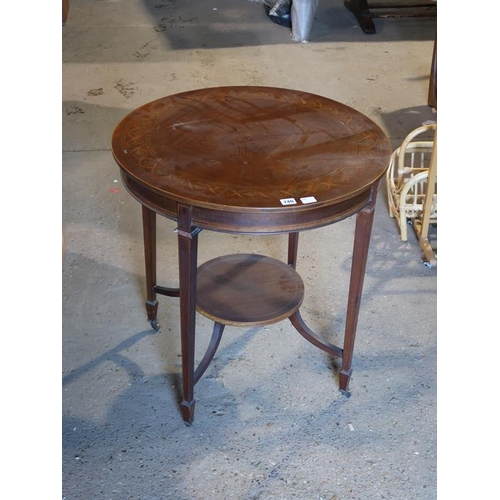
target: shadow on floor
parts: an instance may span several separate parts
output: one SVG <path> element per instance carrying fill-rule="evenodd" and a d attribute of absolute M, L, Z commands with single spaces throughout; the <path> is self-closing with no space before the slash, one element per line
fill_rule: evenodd
<path fill-rule="evenodd" d="M 154 60 L 150 48 L 163 46 L 159 54 L 166 50 L 188 50 L 260 46 L 280 44 L 299 44 L 291 40 L 291 29 L 272 22 L 267 14 L 263 4 L 256 1 L 242 0 L 181 1 L 175 0 L 144 0 L 143 9 L 136 12 L 127 12 L 125 3 L 95 2 L 91 7 L 94 21 L 91 25 L 80 23 L 78 5 L 72 6 L 72 16 L 63 30 L 63 44 L 65 35 L 68 41 L 63 52 L 63 63 L 116 62 L 116 54 L 110 49 L 117 44 L 125 48 L 130 42 L 130 29 L 137 31 L 136 41 L 143 41 L 142 45 L 135 45 L 130 51 L 124 50 L 120 57 L 126 58 L 120 62 L 138 62 Z M 355 42 L 366 43 L 367 51 L 370 44 L 380 42 L 433 40 L 436 28 L 436 18 L 381 18 L 376 20 L 377 34 L 367 35 L 361 30 L 353 14 L 345 8 L 341 0 L 332 2 L 319 2 L 309 38 L 309 43 L 340 42 L 344 43 Z M 78 44 L 78 38 L 87 36 L 90 30 L 92 34 L 93 46 Z M 107 17 L 113 16 L 113 22 L 106 22 Z M 140 19 L 146 14 L 147 22 Z"/>

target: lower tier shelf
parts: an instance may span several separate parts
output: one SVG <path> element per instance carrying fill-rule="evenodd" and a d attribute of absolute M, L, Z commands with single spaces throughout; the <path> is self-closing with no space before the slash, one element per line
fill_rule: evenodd
<path fill-rule="evenodd" d="M 304 285 L 300 276 L 291 266 L 272 258 L 256 254 L 235 254 L 215 258 L 202 264 L 197 271 L 197 309 L 199 313 L 220 324 L 238 326 L 271 324 L 288 318 L 298 311 L 304 296 Z"/>

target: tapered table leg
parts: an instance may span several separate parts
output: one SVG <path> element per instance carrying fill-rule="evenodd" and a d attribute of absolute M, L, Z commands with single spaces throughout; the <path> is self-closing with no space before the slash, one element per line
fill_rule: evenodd
<path fill-rule="evenodd" d="M 158 303 L 154 288 L 156 284 L 156 213 L 143 205 L 142 207 L 143 223 L 144 245 L 147 297 L 146 306 L 148 320 L 154 329 L 158 331 L 159 327 L 157 321 L 157 315 Z"/>
<path fill-rule="evenodd" d="M 288 259 L 287 263 L 294 269 L 296 269 L 297 258 L 298 254 L 298 246 L 299 232 L 289 233 L 288 242 Z"/>
<path fill-rule="evenodd" d="M 360 26 L 364 33 L 368 34 L 372 34 L 376 32 L 375 26 L 373 22 L 371 13 L 368 4 L 367 0 L 345 0 L 344 3 L 345 7 L 351 11 L 357 19 Z"/>
<path fill-rule="evenodd" d="M 374 215 L 378 184 L 372 187 L 371 202 L 356 215 L 356 221 L 352 260 L 349 292 L 347 310 L 341 370 L 339 374 L 339 387 L 342 392 L 349 393 L 349 386 L 352 370 L 352 362 L 357 325 L 369 247 Z"/>
<path fill-rule="evenodd" d="M 194 378 L 195 344 L 196 295 L 198 236 L 199 228 L 192 228 L 192 207 L 179 204 L 178 209 L 177 227 L 178 241 L 179 270 L 180 306 L 181 338 L 182 372 L 182 386 L 183 399 L 181 405 L 181 412 L 183 420 L 190 425 L 193 420 L 195 407 L 194 392 L 195 376 Z"/>

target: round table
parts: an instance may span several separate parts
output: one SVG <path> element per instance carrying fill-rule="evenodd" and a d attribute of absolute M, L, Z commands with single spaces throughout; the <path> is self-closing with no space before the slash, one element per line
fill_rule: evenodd
<path fill-rule="evenodd" d="M 112 150 L 126 190 L 142 204 L 147 291 L 146 308 L 149 322 L 157 331 L 157 294 L 180 298 L 182 373 L 182 419 L 191 424 L 194 416 L 194 386 L 212 361 L 226 325 L 261 325 L 274 323 L 288 318 L 301 335 L 317 347 L 343 360 L 338 380 L 340 390 L 348 394 L 356 329 L 378 186 L 387 168 L 391 151 L 389 141 L 379 126 L 358 111 L 328 98 L 300 91 L 268 87 L 235 86 L 200 89 L 168 96 L 143 105 L 130 113 L 117 125 L 112 138 Z M 306 325 L 299 312 L 305 289 L 296 269 L 299 232 L 331 224 L 357 214 L 343 347 L 326 342 Z M 198 234 L 202 229 L 241 234 L 288 234 L 288 254 L 286 263 L 262 255 L 240 254 L 218 257 L 197 267 Z M 156 284 L 156 213 L 177 222 L 179 269 L 179 288 L 169 288 Z M 211 341 L 202 361 L 195 365 L 195 319 L 197 311 L 215 321 Z"/>

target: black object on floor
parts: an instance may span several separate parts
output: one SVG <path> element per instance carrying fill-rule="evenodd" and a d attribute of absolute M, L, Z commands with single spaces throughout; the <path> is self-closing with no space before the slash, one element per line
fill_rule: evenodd
<path fill-rule="evenodd" d="M 291 18 L 291 4 L 292 4 L 291 0 L 286 0 L 275 12 L 274 14 L 270 14 L 272 8 L 266 5 L 265 6 L 266 12 L 273 23 L 290 28 L 292 27 Z"/>

